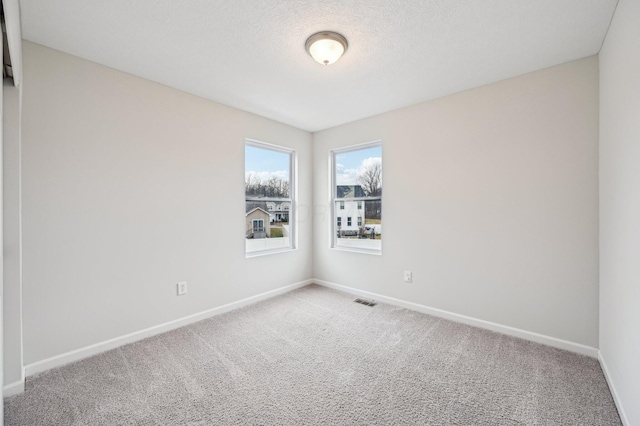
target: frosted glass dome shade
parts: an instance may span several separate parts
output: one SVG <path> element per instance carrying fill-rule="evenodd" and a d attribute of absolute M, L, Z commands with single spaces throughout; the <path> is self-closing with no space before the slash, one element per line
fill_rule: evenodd
<path fill-rule="evenodd" d="M 308 52 L 318 63 L 326 65 L 334 63 L 343 55 L 347 48 L 347 40 L 342 35 L 331 32 L 321 32 L 315 34 L 308 38 L 305 47 Z"/>

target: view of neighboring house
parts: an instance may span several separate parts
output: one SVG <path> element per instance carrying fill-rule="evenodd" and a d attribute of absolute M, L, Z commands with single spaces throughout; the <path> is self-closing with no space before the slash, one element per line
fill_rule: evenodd
<path fill-rule="evenodd" d="M 274 237 L 271 234 L 271 228 L 281 229 L 281 223 L 287 223 L 289 220 L 290 202 L 256 201 L 246 202 L 246 238 L 253 238 L 253 239 Z"/>
<path fill-rule="evenodd" d="M 335 219 L 337 222 L 337 229 L 339 236 L 357 236 L 365 223 L 365 202 L 362 200 L 354 200 L 351 198 L 356 198 L 365 197 L 365 193 L 360 185 L 338 185 L 336 188 L 336 197 L 338 200 L 335 209 Z"/>
<path fill-rule="evenodd" d="M 270 213 L 259 207 L 255 207 L 246 213 L 246 238 L 252 238 L 256 239 L 261 238 L 265 238 L 270 235 Z"/>
<path fill-rule="evenodd" d="M 266 203 L 266 209 L 269 213 L 271 222 L 288 222 L 289 215 L 290 203 L 288 202 L 276 202 L 270 201 Z"/>

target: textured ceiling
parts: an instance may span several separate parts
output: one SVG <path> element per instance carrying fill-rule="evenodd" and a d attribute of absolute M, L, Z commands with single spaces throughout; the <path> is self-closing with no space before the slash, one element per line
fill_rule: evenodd
<path fill-rule="evenodd" d="M 21 0 L 23 35 L 25 39 L 234 107 L 311 131 L 315 131 L 598 53 L 606 33 L 617 0 L 231 0 Z M 330 66 L 319 65 L 305 52 L 304 43 L 309 35 L 322 30 L 336 30 L 348 38 L 349 48 L 342 60 Z"/>

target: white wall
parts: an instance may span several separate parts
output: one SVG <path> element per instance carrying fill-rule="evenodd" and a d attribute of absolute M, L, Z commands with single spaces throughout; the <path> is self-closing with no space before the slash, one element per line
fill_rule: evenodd
<path fill-rule="evenodd" d="M 0 371 L 0 385 L 4 383 L 4 359 L 3 355 L 4 349 L 4 322 L 3 318 L 4 314 L 3 306 L 4 302 L 4 282 L 3 277 L 0 277 L 0 363 L 3 367 Z M 4 84 L 0 89 L 0 146 L 3 146 L 3 124 L 4 118 L 3 105 L 3 100 Z M 0 426 L 4 425 L 4 402 L 0 405 Z M 3 270 L 4 258 L 4 253 L 0 257 L 0 270 Z M 4 401 L 4 387 L 0 386 L 0 397 Z M 4 239 L 2 235 L 2 231 L 0 229 L 0 240 L 4 245 Z M 1 48 L 0 46 L 0 52 L 3 52 L 4 42 Z M 1 197 L 0 199 L 0 205 L 2 202 Z"/>
<path fill-rule="evenodd" d="M 24 42 L 23 145 L 23 247 L 24 352 L 25 365 L 310 278 L 312 273 L 311 229 L 311 135 L 307 132 L 212 102 L 34 44 Z M 246 137 L 296 149 L 298 154 L 300 218 L 298 251 L 245 259 L 244 243 L 244 141 Z M 189 295 L 176 297 L 176 282 L 188 281 Z"/>
<path fill-rule="evenodd" d="M 16 362 L 22 349 L 12 347 L 7 350 L 8 359 L 4 359 L 7 344 L 15 344 L 15 337 L 20 335 L 21 323 L 12 321 L 7 327 L 4 317 L 6 313 L 9 318 L 16 319 L 16 312 L 20 311 L 20 301 L 14 297 L 20 292 L 20 282 L 11 281 L 8 286 L 4 286 L 5 274 L 5 259 L 8 259 L 9 277 L 15 278 L 16 256 L 12 253 L 7 253 L 8 248 L 5 244 L 4 229 L 7 223 L 15 223 L 15 209 L 20 207 L 15 202 L 15 187 L 9 189 L 9 209 L 12 213 L 11 219 L 4 216 L 4 207 L 0 207 L 0 219 L 3 225 L 0 231 L 0 242 L 4 250 L 0 258 L 0 367 L 0 399 L 11 393 L 4 390 L 4 383 L 9 382 L 15 377 L 14 372 L 18 371 L 21 376 L 22 368 Z M 5 142 L 5 130 L 10 140 L 9 155 L 13 156 L 10 161 L 14 168 L 17 160 L 14 156 L 16 145 L 15 135 L 19 133 L 20 110 L 19 103 L 19 90 L 12 91 L 4 83 L 0 91 L 0 157 L 4 156 Z M 13 73 L 13 79 L 16 86 L 20 86 L 22 75 L 21 34 L 19 5 L 17 0 L 2 0 L 4 18 Z M 3 160 L 0 160 L 0 187 L 3 193 L 0 199 L 0 206 L 3 206 L 7 188 L 4 187 L 5 174 Z M 3 404 L 0 404 L 0 426 L 4 424 Z M 11 176 L 9 179 L 11 183 L 19 182 L 19 177 Z M 4 303 L 12 305 L 7 311 L 4 310 Z M 6 108 L 10 111 L 5 110 L 5 93 L 8 98 Z M 4 43 L 1 44 L 0 53 L 4 50 Z M 16 143 L 19 151 L 19 135 Z M 9 247 L 15 248 L 14 244 L 10 242 Z M 16 234 L 12 234 L 10 238 L 14 238 Z"/>
<path fill-rule="evenodd" d="M 601 356 L 609 375 L 610 383 L 627 418 L 627 425 L 640 425 L 640 95 L 640 1 L 620 0 L 600 55 L 600 313 L 600 346 Z"/>
<path fill-rule="evenodd" d="M 21 262 L 20 193 L 20 89 L 5 81 L 3 87 L 3 218 L 4 292 L 4 385 L 17 387 L 19 392 L 23 388 L 22 337 Z"/>
<path fill-rule="evenodd" d="M 314 276 L 319 279 L 593 347 L 598 346 L 598 58 L 591 57 L 370 118 L 314 134 Z M 330 249 L 329 150 L 380 139 L 383 144 L 383 254 L 379 257 Z M 403 284 L 403 270 L 413 270 L 413 284 Z"/>

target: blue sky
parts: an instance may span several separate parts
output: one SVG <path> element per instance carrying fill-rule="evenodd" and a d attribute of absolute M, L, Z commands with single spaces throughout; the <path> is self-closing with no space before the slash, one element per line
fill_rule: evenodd
<path fill-rule="evenodd" d="M 245 176 L 250 173 L 254 176 L 256 176 L 263 180 L 267 180 L 274 176 L 282 179 L 288 182 L 290 162 L 289 161 L 289 155 L 284 153 L 258 148 L 247 145 L 245 147 Z"/>
<path fill-rule="evenodd" d="M 284 180 L 288 180 L 289 174 L 289 155 L 284 153 L 268 150 L 246 145 L 245 148 L 245 177 L 249 174 L 262 180 L 267 180 L 273 177 L 278 177 Z M 338 185 L 354 185 L 358 184 L 357 179 L 358 174 L 369 164 L 377 162 L 381 162 L 381 146 L 343 153 L 336 155 L 336 177 Z"/>
<path fill-rule="evenodd" d="M 381 146 L 371 148 L 343 153 L 336 155 L 336 185 L 354 185 L 358 184 L 357 177 L 364 168 L 373 163 L 377 162 L 381 162 Z"/>

